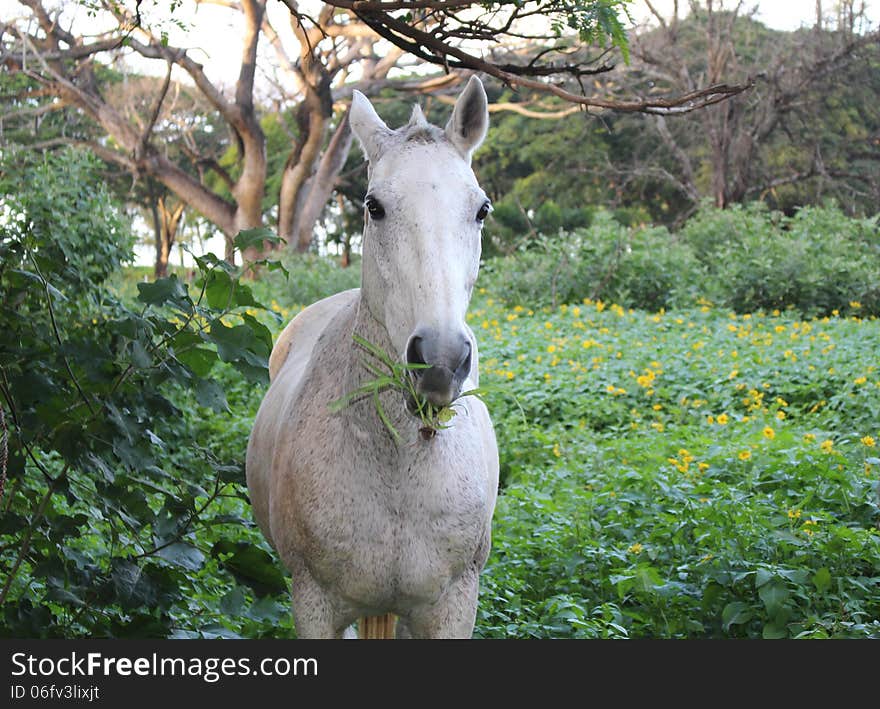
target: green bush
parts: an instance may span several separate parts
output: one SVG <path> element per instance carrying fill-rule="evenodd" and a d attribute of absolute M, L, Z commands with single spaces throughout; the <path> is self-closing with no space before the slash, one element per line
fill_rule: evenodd
<path fill-rule="evenodd" d="M 655 311 L 664 308 L 687 306 L 703 298 L 740 312 L 794 308 L 809 316 L 854 310 L 863 315 L 880 315 L 880 231 L 877 219 L 862 220 L 848 217 L 835 207 L 807 207 L 790 219 L 758 203 L 722 210 L 706 205 L 675 234 L 662 227 L 624 226 L 614 214 L 599 210 L 593 217 L 589 228 L 535 238 L 511 257 L 487 259 L 481 284 L 507 301 L 540 305 L 580 301 L 586 298 Z"/>
<path fill-rule="evenodd" d="M 247 506 L 242 463 L 246 432 L 229 424 L 230 400 L 266 381 L 272 333 L 247 311 L 260 307 L 236 270 L 209 254 L 198 259 L 199 276 L 192 289 L 175 276 L 137 285 L 137 302 L 119 301 L 105 280 L 130 255 L 130 241 L 93 161 L 68 151 L 34 160 L 4 152 L 0 166 L 3 191 L 0 237 L 0 402 L 10 436 L 0 529 L 0 637 L 155 637 L 200 635 L 258 635 L 287 622 L 288 611 L 274 599 L 286 591 L 286 582 L 251 521 Z M 237 429 L 237 441 L 225 443 L 217 430 Z M 224 383 L 232 370 L 237 387 Z"/>
<path fill-rule="evenodd" d="M 708 275 L 703 293 L 712 300 L 740 312 L 794 308 L 808 315 L 823 315 L 855 308 L 865 315 L 880 314 L 880 252 L 877 221 L 849 218 L 835 207 L 805 207 L 790 219 L 756 205 L 725 210 L 704 209 L 682 229 L 682 236 L 694 249 L 703 262 Z"/>
<path fill-rule="evenodd" d="M 599 211 L 594 216 L 590 227 L 552 238 L 542 237 L 514 256 L 486 261 L 482 285 L 509 302 L 539 305 L 581 301 L 585 298 L 654 310 L 692 303 L 700 292 L 704 270 L 689 248 L 664 228 L 628 228 L 620 224 L 609 212 Z"/>

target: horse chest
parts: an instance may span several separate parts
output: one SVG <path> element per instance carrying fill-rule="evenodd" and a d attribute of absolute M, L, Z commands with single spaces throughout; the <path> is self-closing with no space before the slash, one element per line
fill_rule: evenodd
<path fill-rule="evenodd" d="M 363 602 L 381 604 L 392 598 L 402 604 L 436 600 L 451 580 L 458 577 L 473 560 L 485 535 L 490 512 L 490 496 L 478 466 L 450 466 L 447 458 L 430 455 L 416 455 L 395 461 L 395 467 L 385 467 L 378 461 L 351 460 L 348 477 L 317 514 L 306 513 L 310 554 L 309 565 L 323 582 L 340 590 L 344 596 Z M 435 473 L 438 467 L 448 472 L 442 476 Z"/>

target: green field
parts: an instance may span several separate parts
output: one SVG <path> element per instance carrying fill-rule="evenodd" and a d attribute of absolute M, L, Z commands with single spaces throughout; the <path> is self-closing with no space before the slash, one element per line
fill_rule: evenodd
<path fill-rule="evenodd" d="M 880 423 L 880 321 L 858 318 L 859 303 L 852 303 L 848 315 L 802 321 L 796 313 L 737 315 L 705 304 L 697 309 L 654 314 L 591 302 L 534 311 L 522 305 L 506 306 L 483 294 L 469 317 L 481 340 L 481 384 L 502 384 L 505 392 L 489 398 L 501 452 L 503 487 L 495 517 L 493 552 L 485 573 L 477 634 L 486 637 L 783 637 L 868 636 L 880 634 L 880 534 L 877 526 Z"/>

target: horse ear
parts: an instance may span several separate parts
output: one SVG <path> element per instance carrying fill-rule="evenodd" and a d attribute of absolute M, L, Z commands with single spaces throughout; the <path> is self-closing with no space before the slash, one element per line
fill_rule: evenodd
<path fill-rule="evenodd" d="M 476 76 L 472 76 L 456 102 L 450 119 L 446 126 L 445 131 L 448 138 L 468 162 L 472 154 L 485 138 L 489 123 L 488 106 L 488 100 L 482 82 Z"/>
<path fill-rule="evenodd" d="M 384 141 L 392 133 L 387 126 L 378 115 L 368 98 L 358 90 L 354 90 L 349 115 L 349 120 L 351 128 L 362 148 L 369 162 L 375 162 L 381 151 Z"/>

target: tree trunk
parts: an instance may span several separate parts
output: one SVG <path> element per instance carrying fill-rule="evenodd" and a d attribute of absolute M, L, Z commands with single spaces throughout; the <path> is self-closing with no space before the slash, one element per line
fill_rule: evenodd
<path fill-rule="evenodd" d="M 167 273 L 167 257 L 163 263 L 162 254 L 162 226 L 153 182 L 148 179 L 148 198 L 153 222 L 155 251 L 154 272 L 155 278 L 163 278 Z"/>
<path fill-rule="evenodd" d="M 289 157 L 283 173 L 279 197 L 279 216 L 278 229 L 279 237 L 289 244 L 298 248 L 297 235 L 297 214 L 305 199 L 303 190 L 314 168 L 322 147 L 326 125 L 329 118 L 323 111 L 318 97 L 310 92 L 301 106 L 298 121 L 301 133 L 299 141 Z"/>
<path fill-rule="evenodd" d="M 328 202 L 336 185 L 338 176 L 349 154 L 353 138 L 347 114 L 342 119 L 336 129 L 313 177 L 309 180 L 308 189 L 300 203 L 294 222 L 294 229 L 296 249 L 300 252 L 307 251 L 312 241 L 315 225 Z"/>
<path fill-rule="evenodd" d="M 157 202 L 158 211 L 161 216 L 161 226 L 159 238 L 157 242 L 156 274 L 157 278 L 166 276 L 171 252 L 176 240 L 177 233 L 181 222 L 186 203 L 180 202 L 170 210 L 164 197 L 160 197 Z"/>

